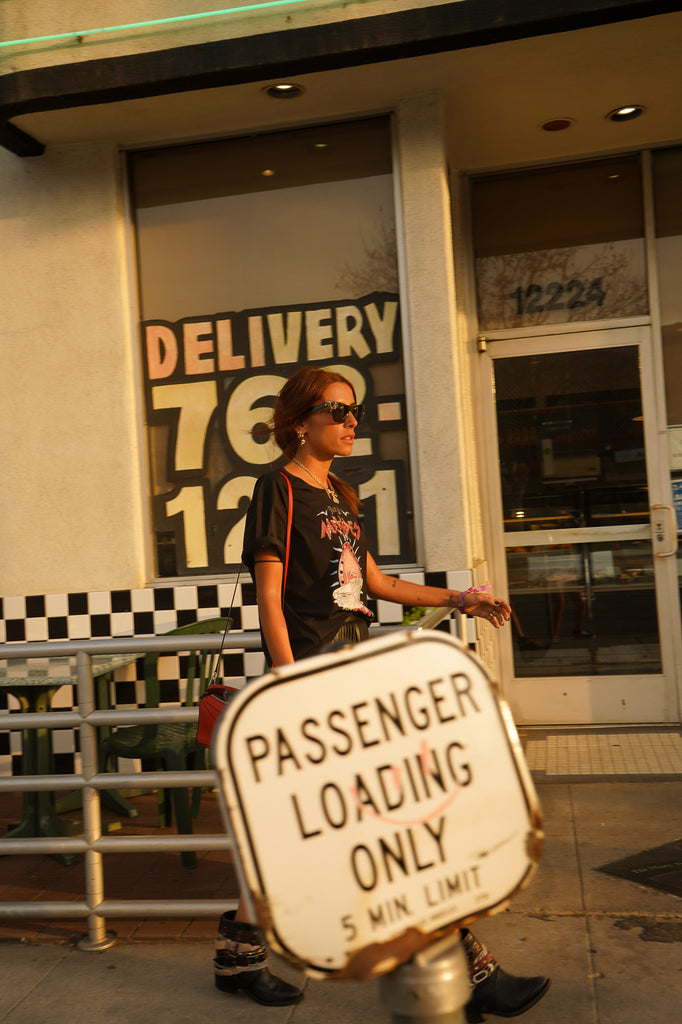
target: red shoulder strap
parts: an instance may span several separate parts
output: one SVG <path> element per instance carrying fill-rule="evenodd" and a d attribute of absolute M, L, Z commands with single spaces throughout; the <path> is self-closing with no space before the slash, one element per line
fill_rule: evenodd
<path fill-rule="evenodd" d="M 283 577 L 282 593 L 284 593 L 286 586 L 289 558 L 292 520 L 293 514 L 293 499 L 291 483 L 288 477 L 284 472 L 280 471 L 287 484 L 288 492 L 288 504 L 287 527 L 285 558 Z"/>

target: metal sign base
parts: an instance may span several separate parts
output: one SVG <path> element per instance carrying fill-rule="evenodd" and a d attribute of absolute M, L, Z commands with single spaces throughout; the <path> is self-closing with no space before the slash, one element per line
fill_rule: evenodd
<path fill-rule="evenodd" d="M 380 993 L 384 1004 L 391 1015 L 392 1024 L 466 1024 L 464 1008 L 471 997 L 467 964 L 459 933 L 454 933 L 431 945 L 394 971 L 383 976 L 380 980 Z"/>

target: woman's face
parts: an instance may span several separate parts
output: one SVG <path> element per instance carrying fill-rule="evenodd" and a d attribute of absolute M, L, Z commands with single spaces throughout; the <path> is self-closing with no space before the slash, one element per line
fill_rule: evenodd
<path fill-rule="evenodd" d="M 306 445 L 310 446 L 309 451 L 322 461 L 331 459 L 335 456 L 350 456 L 352 452 L 357 421 L 350 411 L 343 423 L 336 423 L 327 408 L 307 415 L 302 422 L 301 428 L 305 436 Z M 328 401 L 333 401 L 352 406 L 356 400 L 352 389 L 348 384 L 341 382 L 334 382 L 326 387 L 316 405 Z M 307 450 L 304 446 L 302 454 Z"/>

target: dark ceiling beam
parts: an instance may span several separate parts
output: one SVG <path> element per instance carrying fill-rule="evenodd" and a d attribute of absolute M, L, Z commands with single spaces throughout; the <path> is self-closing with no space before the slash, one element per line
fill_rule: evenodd
<path fill-rule="evenodd" d="M 0 146 L 21 157 L 27 157 L 40 156 L 45 150 L 45 146 L 8 120 L 0 123 Z"/>
<path fill-rule="evenodd" d="M 39 156 L 45 147 L 10 122 L 11 118 L 27 114 L 214 88 L 426 55 L 539 35 L 568 31 L 614 22 L 663 14 L 682 9 L 682 4 L 666 0 L 488 0 L 464 0 L 460 2 L 328 24 L 121 56 L 24 70 L 0 77 L 0 144 L 19 156 Z"/>

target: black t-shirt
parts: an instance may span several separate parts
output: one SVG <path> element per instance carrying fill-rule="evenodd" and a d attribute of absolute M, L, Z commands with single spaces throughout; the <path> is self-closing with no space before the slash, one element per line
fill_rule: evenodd
<path fill-rule="evenodd" d="M 246 520 L 242 559 L 254 578 L 254 553 L 265 547 L 273 547 L 284 564 L 286 553 L 287 518 L 289 505 L 288 479 L 292 487 L 293 507 L 289 557 L 283 608 L 294 659 L 306 657 L 324 648 L 333 638 L 342 624 L 354 615 L 371 618 L 366 587 L 367 546 L 364 533 L 355 515 L 340 496 L 338 504 L 329 498 L 326 491 L 282 471 L 273 471 L 257 480 Z"/>

